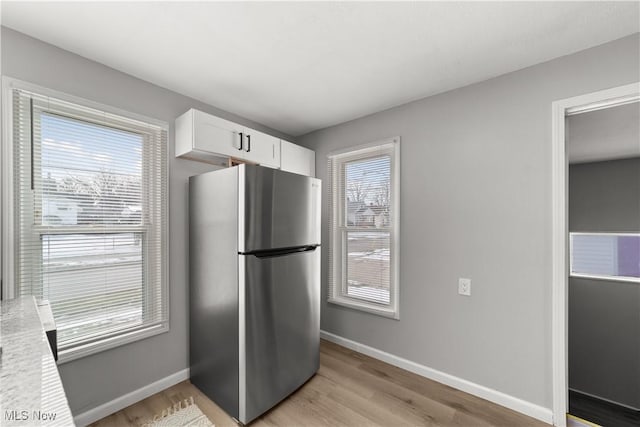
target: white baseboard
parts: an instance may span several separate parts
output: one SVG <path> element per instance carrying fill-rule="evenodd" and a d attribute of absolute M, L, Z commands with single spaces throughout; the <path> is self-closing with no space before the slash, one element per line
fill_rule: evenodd
<path fill-rule="evenodd" d="M 320 334 L 322 338 L 353 350 L 427 378 L 460 390 L 537 419 L 549 424 L 554 420 L 552 410 L 472 382 L 454 376 L 419 364 L 397 356 L 322 330 Z"/>
<path fill-rule="evenodd" d="M 83 427 L 125 408 L 174 385 L 190 378 L 189 368 L 187 368 L 124 395 L 75 416 L 74 421 L 78 427 Z"/>

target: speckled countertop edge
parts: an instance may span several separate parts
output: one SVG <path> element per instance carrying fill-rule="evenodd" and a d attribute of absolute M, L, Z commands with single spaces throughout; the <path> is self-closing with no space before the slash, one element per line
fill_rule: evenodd
<path fill-rule="evenodd" d="M 58 371 L 38 314 L 34 297 L 22 297 L 0 302 L 0 342 L 2 346 L 0 357 L 0 426 L 71 426 L 75 425 Z"/>

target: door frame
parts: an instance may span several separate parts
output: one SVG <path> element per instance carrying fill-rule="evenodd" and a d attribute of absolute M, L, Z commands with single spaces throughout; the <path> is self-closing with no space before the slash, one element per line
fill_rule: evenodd
<path fill-rule="evenodd" d="M 565 121 L 567 116 L 598 110 L 640 101 L 640 81 L 630 84 L 574 97 L 558 100 L 552 103 L 552 378 L 553 400 L 553 421 L 555 426 L 565 427 L 568 410 L 568 256 L 568 160 L 565 141 L 566 133 Z"/>

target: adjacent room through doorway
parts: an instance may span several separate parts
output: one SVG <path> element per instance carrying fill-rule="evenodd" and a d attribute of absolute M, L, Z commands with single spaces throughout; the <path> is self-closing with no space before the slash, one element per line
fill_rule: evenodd
<path fill-rule="evenodd" d="M 569 116 L 566 121 L 566 139 L 568 159 L 568 233 L 569 261 L 568 296 L 568 364 L 569 414 L 600 425 L 635 426 L 640 425 L 640 103 L 635 102 Z"/>

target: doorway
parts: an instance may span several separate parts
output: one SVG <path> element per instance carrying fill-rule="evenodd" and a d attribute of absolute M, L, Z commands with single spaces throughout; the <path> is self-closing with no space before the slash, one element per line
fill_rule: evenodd
<path fill-rule="evenodd" d="M 568 363 L 569 413 L 573 416 L 605 426 L 631 427 L 640 425 L 640 102 L 634 102 L 592 111 L 569 115 L 566 120 L 566 149 L 568 161 L 568 229 L 569 255 L 568 294 Z"/>
<path fill-rule="evenodd" d="M 637 103 L 640 99 L 640 82 L 624 86 L 554 102 L 552 112 L 552 139 L 553 147 L 552 164 L 553 202 L 552 251 L 552 340 L 553 402 L 554 424 L 561 427 L 567 425 L 567 414 L 569 410 L 569 323 L 569 277 L 571 262 L 571 241 L 584 246 L 584 236 L 576 238 L 576 233 L 570 239 L 569 202 L 569 187 L 570 153 L 567 144 L 567 117 Z"/>

